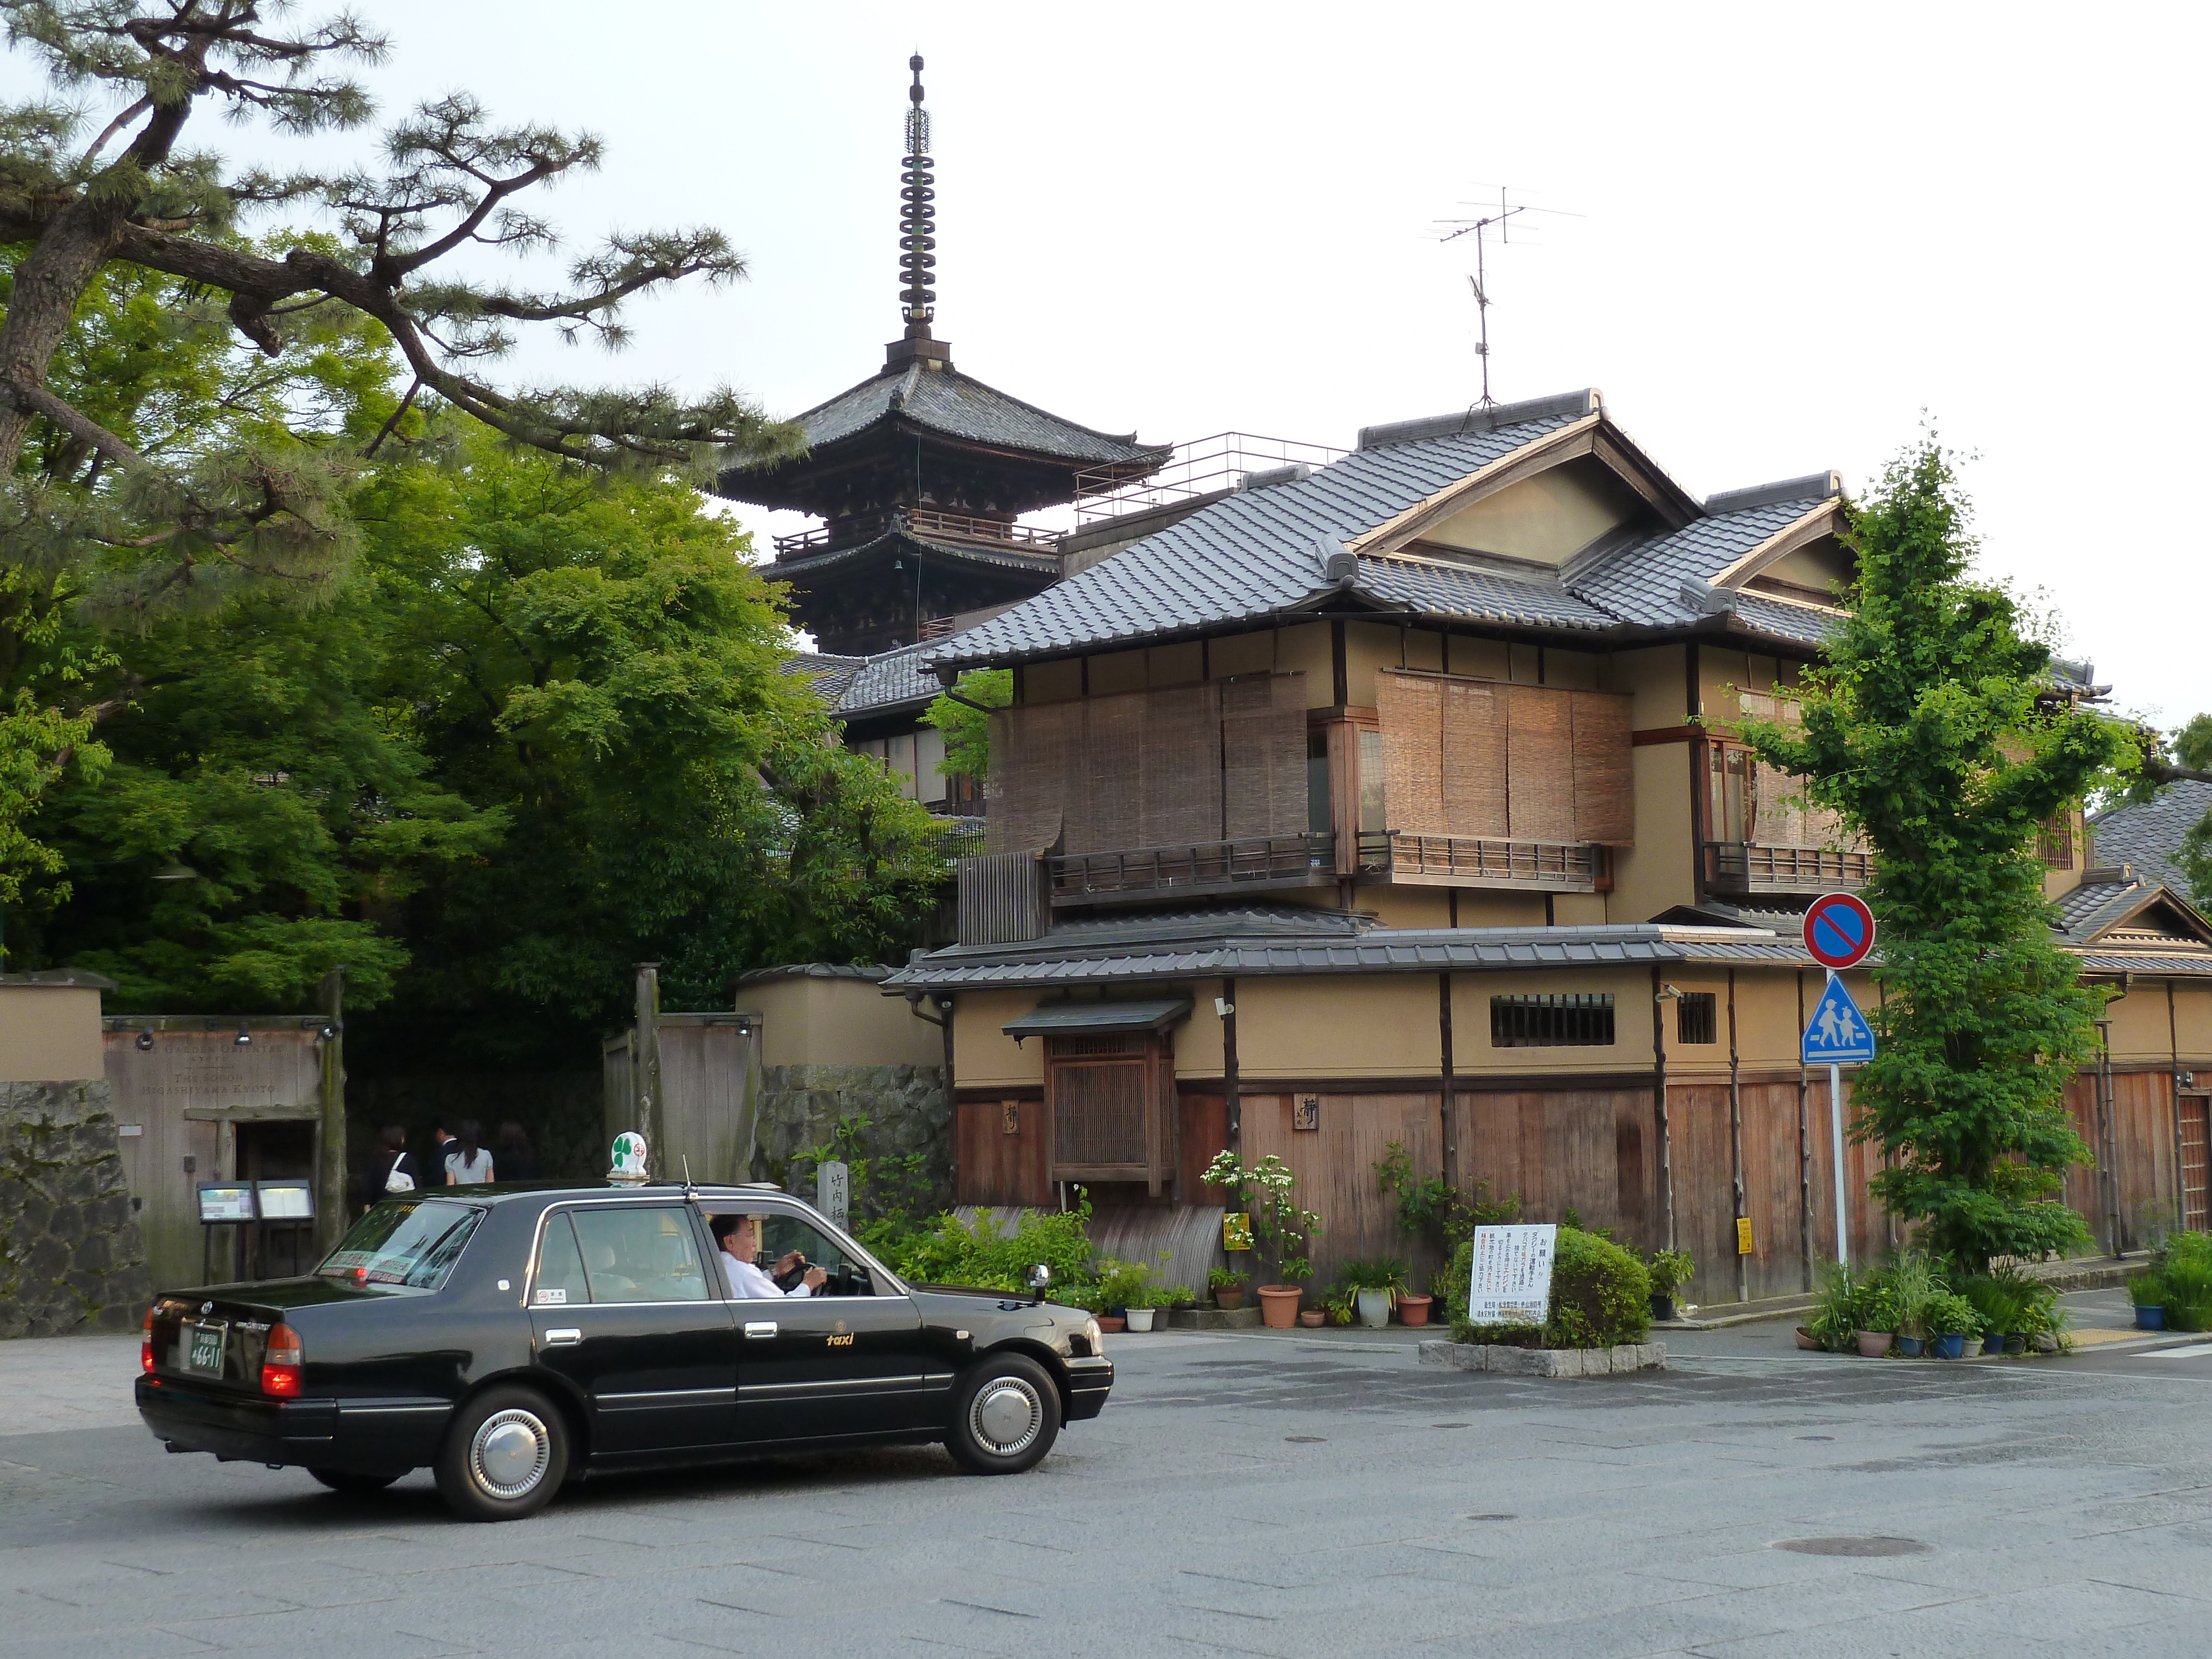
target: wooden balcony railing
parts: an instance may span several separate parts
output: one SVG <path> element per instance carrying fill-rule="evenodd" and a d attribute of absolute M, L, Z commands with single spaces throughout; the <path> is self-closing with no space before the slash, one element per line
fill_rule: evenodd
<path fill-rule="evenodd" d="M 1389 834 L 1386 867 L 1394 879 L 1428 880 L 1443 884 L 1525 887 L 1553 891 L 1596 891 L 1610 872 L 1606 848 L 1591 844 L 1392 833 Z M 1363 853 L 1369 837 L 1362 836 Z"/>
<path fill-rule="evenodd" d="M 1334 837 L 1325 831 L 1287 836 L 1230 840 L 1184 846 L 1053 855 L 1048 860 L 1051 897 L 1054 905 L 1122 902 L 1138 898 L 1168 897 L 1326 884 L 1334 880 Z"/>
<path fill-rule="evenodd" d="M 962 540 L 1010 544 L 1021 551 L 1044 554 L 1055 553 L 1060 532 L 1000 520 L 922 508 L 908 508 L 892 513 L 854 515 L 775 539 L 775 556 L 779 560 L 856 544 L 900 526 L 917 534 Z"/>
<path fill-rule="evenodd" d="M 1811 893 L 1861 888 L 1872 878 L 1875 860 L 1867 852 L 1739 842 L 1707 842 L 1704 846 L 1705 884 L 1710 891 L 1731 894 Z"/>

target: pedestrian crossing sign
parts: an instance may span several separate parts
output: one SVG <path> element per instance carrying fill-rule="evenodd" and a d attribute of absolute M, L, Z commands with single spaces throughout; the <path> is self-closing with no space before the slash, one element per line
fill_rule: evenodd
<path fill-rule="evenodd" d="M 1875 1039 L 1870 1029 L 1840 979 L 1831 976 L 1802 1036 L 1802 1057 L 1807 1065 L 1865 1062 L 1875 1058 Z"/>

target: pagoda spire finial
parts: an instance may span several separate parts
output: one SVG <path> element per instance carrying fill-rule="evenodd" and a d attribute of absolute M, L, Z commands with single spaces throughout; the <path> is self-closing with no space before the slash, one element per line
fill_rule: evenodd
<path fill-rule="evenodd" d="M 934 299 L 933 173 L 930 149 L 931 119 L 924 103 L 923 58 L 918 52 L 908 60 L 913 77 L 905 122 L 905 155 L 902 182 L 901 258 L 902 317 L 908 339 L 929 339 Z"/>

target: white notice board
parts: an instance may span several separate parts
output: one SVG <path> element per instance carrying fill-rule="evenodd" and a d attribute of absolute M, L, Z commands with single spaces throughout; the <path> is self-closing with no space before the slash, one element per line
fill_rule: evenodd
<path fill-rule="evenodd" d="M 1468 1316 L 1473 1324 L 1537 1327 L 1546 1322 L 1557 1231 L 1555 1224 L 1480 1226 L 1474 1231 Z"/>

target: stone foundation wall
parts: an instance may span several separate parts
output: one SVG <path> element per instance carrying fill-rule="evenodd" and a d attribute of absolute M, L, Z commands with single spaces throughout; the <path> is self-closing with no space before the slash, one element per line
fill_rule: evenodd
<path fill-rule="evenodd" d="M 51 1335 L 79 1329 L 128 1330 L 138 1319 L 152 1290 L 119 1155 L 109 1085 L 103 1079 L 84 1081 L 0 1084 L 0 1338 Z"/>
<path fill-rule="evenodd" d="M 797 1065 L 763 1067 L 755 1159 L 755 1173 L 764 1180 L 784 1181 L 788 1164 L 799 1152 L 828 1142 L 839 1119 L 866 1116 L 870 1122 L 862 1141 L 870 1158 L 920 1153 L 931 1184 L 933 1207 L 951 1204 L 951 1129 L 939 1068 L 908 1065 L 857 1066 Z"/>

